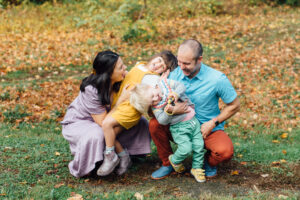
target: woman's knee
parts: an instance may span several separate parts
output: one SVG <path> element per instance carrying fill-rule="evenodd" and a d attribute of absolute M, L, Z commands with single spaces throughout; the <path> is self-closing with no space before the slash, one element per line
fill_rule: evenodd
<path fill-rule="evenodd" d="M 83 137 L 83 140 L 87 141 L 85 142 L 87 143 L 91 143 L 89 142 L 96 143 L 100 143 L 104 142 L 104 135 L 102 130 L 100 126 L 99 129 L 96 129 L 96 128 L 92 130 L 87 132 Z"/>

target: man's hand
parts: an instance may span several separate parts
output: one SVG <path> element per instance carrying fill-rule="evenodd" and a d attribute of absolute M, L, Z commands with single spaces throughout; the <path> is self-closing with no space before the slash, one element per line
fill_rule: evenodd
<path fill-rule="evenodd" d="M 178 114 L 182 114 L 190 112 L 189 108 L 188 110 L 188 105 L 187 101 L 183 102 L 176 102 L 175 106 L 172 106 L 173 110 L 169 113 L 175 114 L 173 115 Z"/>
<path fill-rule="evenodd" d="M 211 121 L 206 122 L 201 125 L 201 132 L 204 139 L 208 136 L 215 127 L 215 124 L 213 120 L 209 120 Z"/>

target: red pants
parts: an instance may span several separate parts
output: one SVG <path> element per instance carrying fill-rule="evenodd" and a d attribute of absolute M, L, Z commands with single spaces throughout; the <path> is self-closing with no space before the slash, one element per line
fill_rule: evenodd
<path fill-rule="evenodd" d="M 234 150 L 233 144 L 231 140 L 227 134 L 223 130 L 219 130 L 212 133 L 204 139 L 204 144 L 207 151 L 205 156 L 211 166 L 215 166 L 222 162 L 230 160 L 233 156 Z M 161 125 L 158 122 L 155 118 L 152 118 L 149 123 L 149 128 L 151 136 L 157 148 L 158 155 L 162 162 L 163 166 L 169 166 L 170 164 L 168 157 L 169 155 L 174 154 L 170 145 L 170 140 L 173 140 L 171 134 L 169 130 L 169 126 Z"/>

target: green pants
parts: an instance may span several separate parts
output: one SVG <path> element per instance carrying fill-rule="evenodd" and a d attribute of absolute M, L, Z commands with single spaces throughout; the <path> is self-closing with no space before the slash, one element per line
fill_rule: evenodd
<path fill-rule="evenodd" d="M 170 130 L 175 143 L 178 145 L 177 149 L 173 156 L 171 161 L 175 164 L 179 164 L 180 163 L 192 152 L 193 152 L 193 157 L 192 168 L 197 169 L 202 168 L 203 164 L 204 156 L 204 143 L 200 128 L 200 124 L 198 120 L 194 117 L 191 120 L 180 122 L 170 126 Z"/>

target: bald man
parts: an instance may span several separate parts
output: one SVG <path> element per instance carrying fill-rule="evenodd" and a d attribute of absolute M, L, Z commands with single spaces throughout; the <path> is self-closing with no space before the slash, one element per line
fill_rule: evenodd
<path fill-rule="evenodd" d="M 196 117 L 199 121 L 201 125 L 201 131 L 204 141 L 206 151 L 204 167 L 207 178 L 213 177 L 217 175 L 217 165 L 222 162 L 230 160 L 233 156 L 234 150 L 232 142 L 230 138 L 224 131 L 224 127 L 225 121 L 239 111 L 240 104 L 235 90 L 226 76 L 226 75 L 202 63 L 202 55 L 203 51 L 201 43 L 196 40 L 190 39 L 185 41 L 179 46 L 177 59 L 179 67 L 170 73 L 169 79 L 180 81 L 186 86 L 186 94 L 195 105 Z M 168 158 L 173 152 L 170 145 L 171 135 L 168 126 L 160 125 L 154 117 L 149 123 L 149 128 L 151 136 L 157 148 L 158 155 L 162 162 L 162 167 L 151 174 L 151 179 L 161 179 L 167 177 L 173 170 Z M 184 103 L 178 103 L 172 108 L 173 114 L 179 114 L 187 112 L 187 105 Z M 219 101 L 220 97 L 226 105 L 220 112 Z"/>

